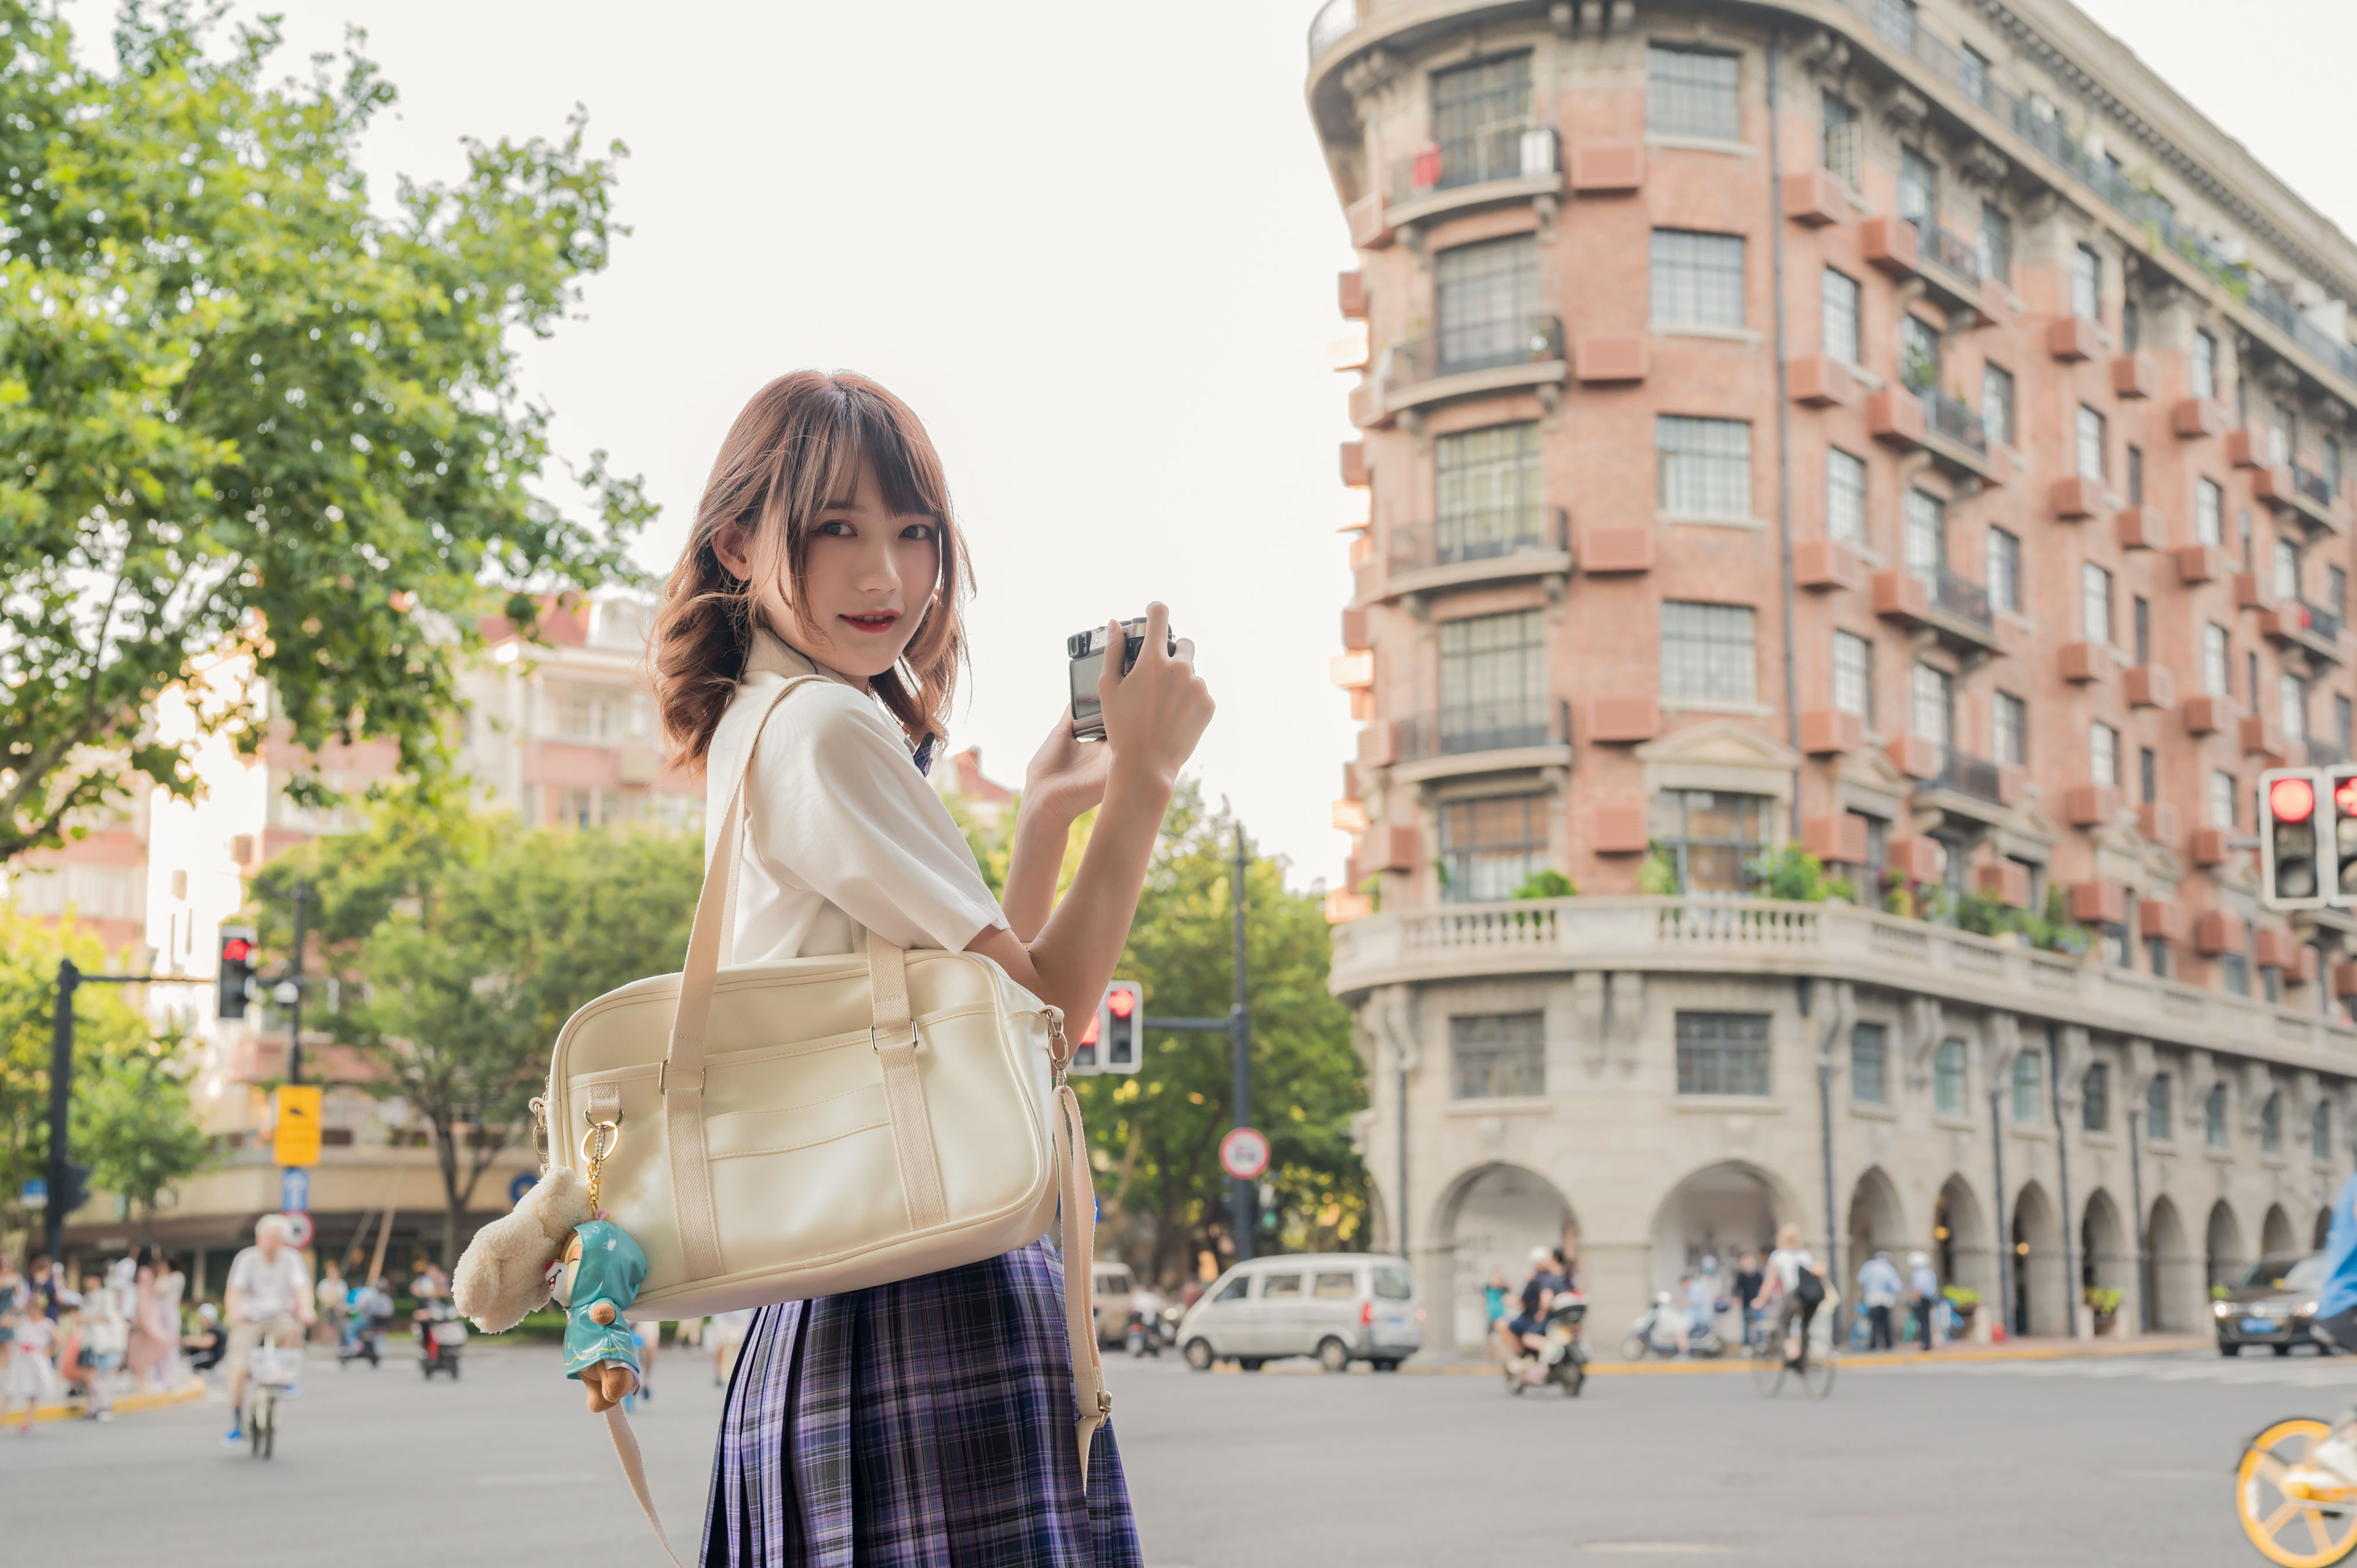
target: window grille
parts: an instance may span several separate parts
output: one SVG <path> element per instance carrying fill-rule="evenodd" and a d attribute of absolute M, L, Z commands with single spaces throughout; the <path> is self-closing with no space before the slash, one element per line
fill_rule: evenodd
<path fill-rule="evenodd" d="M 1542 313 L 1536 236 L 1526 234 L 1446 250 L 1435 256 L 1435 280 L 1439 326 L 1439 371 L 1449 373 L 1521 362 L 1529 358 L 1532 321 Z"/>
<path fill-rule="evenodd" d="M 1529 1013 L 1450 1017 L 1453 1096 L 1458 1099 L 1535 1097 L 1545 1093 L 1544 1014 Z"/>
<path fill-rule="evenodd" d="M 1860 360 L 1859 315 L 1859 285 L 1856 279 L 1830 267 L 1824 270 L 1822 290 L 1822 352 L 1846 364 L 1857 364 Z"/>
<path fill-rule="evenodd" d="M 2101 481 L 2106 475 L 2107 423 L 2104 415 L 2095 409 L 2081 404 L 2076 413 L 2076 455 L 2077 473 L 2082 477 Z"/>
<path fill-rule="evenodd" d="M 2107 1064 L 2099 1062 L 2087 1067 L 2082 1080 L 2082 1122 L 2083 1131 L 2100 1133 L 2108 1131 L 2109 1103 L 2109 1069 Z"/>
<path fill-rule="evenodd" d="M 1443 752 L 1452 754 L 1544 744 L 1548 737 L 1548 703 L 1544 664 L 1544 613 L 1529 610 L 1444 622 L 1438 628 L 1440 726 Z"/>
<path fill-rule="evenodd" d="M 1988 593 L 1993 607 L 2018 614 L 2022 607 L 2020 542 L 2018 537 L 2007 530 L 1992 527 L 1987 535 Z"/>
<path fill-rule="evenodd" d="M 1858 186 L 1862 136 L 1861 114 L 1854 105 L 1828 92 L 1823 95 L 1823 122 L 1822 161 L 1824 167 L 1852 188 Z"/>
<path fill-rule="evenodd" d="M 1537 546 L 1545 535 L 1545 517 L 1540 432 L 1536 423 L 1520 423 L 1438 436 L 1434 442 L 1437 493 L 1436 564 L 1444 564 L 1491 558 Z"/>
<path fill-rule="evenodd" d="M 1996 759 L 2001 766 L 2026 767 L 2027 720 L 2025 700 L 2017 695 L 2001 692 L 1994 694 L 1993 714 Z"/>
<path fill-rule="evenodd" d="M 1982 383 L 1981 413 L 1985 437 L 1990 443 L 2009 446 L 2014 444 L 2014 417 L 2015 382 L 2010 371 L 1994 365 L 1985 365 Z"/>
<path fill-rule="evenodd" d="M 1741 137 L 1738 58 L 1734 55 L 1653 45 L 1648 49 L 1647 130 L 1658 134 L 1733 140 Z"/>
<path fill-rule="evenodd" d="M 2100 293 L 2101 273 L 2100 258 L 2093 250 L 2084 245 L 2074 247 L 2072 280 L 2072 304 L 2073 314 L 2090 321 L 2100 321 Z"/>
<path fill-rule="evenodd" d="M 1769 797 L 1702 790 L 1664 791 L 1662 804 L 1672 827 L 1665 843 L 1678 875 L 1682 892 L 1692 894 L 1740 894 L 1750 885 L 1750 867 L 1763 851 Z"/>
<path fill-rule="evenodd" d="M 1678 1092 L 1682 1094 L 1720 1094 L 1766 1096 L 1770 1093 L 1770 1051 L 1767 1014 L 1680 1013 L 1676 1016 L 1675 1033 Z"/>
<path fill-rule="evenodd" d="M 1749 607 L 1666 601 L 1662 605 L 1661 637 L 1662 694 L 1664 701 L 1724 704 L 1754 703 L 1758 697 L 1753 609 Z"/>
<path fill-rule="evenodd" d="M 1548 865 L 1547 796 L 1532 794 L 1443 802 L 1438 813 L 1444 897 L 1448 901 L 1492 901 L 1511 898 L 1530 876 Z"/>
<path fill-rule="evenodd" d="M 1833 704 L 1837 710 L 1857 715 L 1869 725 L 1872 721 L 1872 644 L 1867 639 L 1838 629 L 1834 632 L 1833 662 Z"/>
<path fill-rule="evenodd" d="M 1658 228 L 1652 231 L 1651 274 L 1652 323 L 1658 327 L 1693 327 L 1718 329 L 1740 329 L 1745 322 L 1743 236 Z"/>
<path fill-rule="evenodd" d="M 1524 52 L 1436 72 L 1432 79 L 1432 135 L 1441 153 L 1441 187 L 1449 188 L 1522 174 L 1522 134 L 1532 124 L 1531 54 Z"/>
<path fill-rule="evenodd" d="M 1888 1039 L 1886 1028 L 1879 1024 L 1861 1023 L 1853 1026 L 1850 1056 L 1852 1101 L 1878 1106 L 1887 1102 Z"/>
<path fill-rule="evenodd" d="M 1933 1067 L 1934 1109 L 1936 1113 L 1950 1116 L 1967 1115 L 1967 1050 L 1963 1040 L 1951 1038 L 1942 1042 L 1934 1051 Z"/>
<path fill-rule="evenodd" d="M 1747 520 L 1752 515 L 1750 425 L 1744 422 L 1660 414 L 1656 421 L 1659 509 L 1666 515 Z"/>
<path fill-rule="evenodd" d="M 2155 1075 L 2147 1088 L 2146 1105 L 2146 1136 L 2152 1141 L 2170 1141 L 2173 1137 L 2172 1083 L 2170 1074 L 2160 1073 Z"/>
<path fill-rule="evenodd" d="M 2042 1078 L 2040 1057 L 2032 1050 L 2024 1049 L 2018 1052 L 2012 1061 L 2010 1079 L 2012 1122 L 2020 1124 L 2033 1124 L 2039 1120 L 2042 1105 Z"/>

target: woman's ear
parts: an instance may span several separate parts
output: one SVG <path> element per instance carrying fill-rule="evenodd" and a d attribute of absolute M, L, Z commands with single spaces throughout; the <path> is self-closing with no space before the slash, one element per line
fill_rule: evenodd
<path fill-rule="evenodd" d="M 751 565 L 744 531 L 736 521 L 727 521 L 716 528 L 711 541 L 716 556 L 725 570 L 741 583 L 750 575 Z"/>

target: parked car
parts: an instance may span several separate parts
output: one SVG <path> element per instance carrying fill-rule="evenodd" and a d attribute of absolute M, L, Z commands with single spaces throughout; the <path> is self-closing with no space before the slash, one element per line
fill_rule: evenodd
<path fill-rule="evenodd" d="M 2245 1345 L 2266 1345 L 2279 1356 L 2288 1356 L 2295 1346 L 2315 1346 L 2309 1330 L 2324 1275 L 2322 1253 L 2285 1252 L 2265 1255 L 2241 1276 L 2224 1297 L 2212 1302 L 2220 1354 L 2235 1357 Z"/>
<path fill-rule="evenodd" d="M 1314 1355 L 1329 1372 L 1343 1372 L 1352 1361 L 1369 1361 L 1377 1371 L 1392 1371 L 1421 1348 L 1423 1312 L 1409 1267 L 1401 1257 L 1366 1254 L 1298 1254 L 1256 1259 L 1229 1269 L 1191 1307 L 1179 1323 L 1178 1338 L 1189 1365 L 1200 1372 L 1221 1359 L 1233 1361 L 1245 1371 L 1257 1371 L 1266 1359 Z"/>
<path fill-rule="evenodd" d="M 1132 1273 L 1125 1262 L 1099 1260 L 1094 1267 L 1092 1312 L 1095 1330 L 1100 1347 L 1114 1347 L 1125 1344 L 1135 1286 Z"/>

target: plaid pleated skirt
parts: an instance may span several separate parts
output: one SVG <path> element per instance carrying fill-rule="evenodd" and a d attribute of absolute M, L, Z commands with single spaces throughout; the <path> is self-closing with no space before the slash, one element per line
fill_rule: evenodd
<path fill-rule="evenodd" d="M 1062 1304 L 1061 1262 L 1044 1240 L 982 1262 L 850 1294 L 762 1308 L 749 1329 L 727 1392 L 705 1528 L 704 1568 L 949 1568 L 952 1565 L 1023 1564 L 1049 1568 L 1143 1568 L 1114 1429 L 1102 1427 L 1092 1442 L 1085 1498 L 1077 1464 L 1074 1402 Z"/>

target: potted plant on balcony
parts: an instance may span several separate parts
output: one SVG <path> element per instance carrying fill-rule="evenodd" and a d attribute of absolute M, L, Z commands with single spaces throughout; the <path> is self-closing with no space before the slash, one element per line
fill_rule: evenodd
<path fill-rule="evenodd" d="M 1646 897 L 1674 897 L 1682 891 L 1675 865 L 1665 847 L 1655 843 L 1637 872 L 1638 891 Z"/>
<path fill-rule="evenodd" d="M 1579 892 L 1577 886 L 1566 875 L 1551 867 L 1531 873 L 1514 891 L 1512 897 L 1518 900 L 1530 900 L 1577 897 Z"/>
<path fill-rule="evenodd" d="M 2094 1333 L 2100 1337 L 2115 1333 L 2118 1311 L 2124 1299 L 2124 1294 L 2116 1288 L 2098 1286 L 2085 1288 L 2084 1300 L 2093 1310 Z"/>

